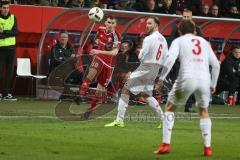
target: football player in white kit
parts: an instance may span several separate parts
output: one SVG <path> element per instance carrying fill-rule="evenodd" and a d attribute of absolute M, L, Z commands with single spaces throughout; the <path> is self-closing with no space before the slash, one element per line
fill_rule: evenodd
<path fill-rule="evenodd" d="M 154 88 L 155 80 L 158 74 L 161 65 L 164 61 L 167 56 L 168 48 L 166 40 L 159 32 L 158 30 L 160 22 L 157 17 L 148 17 L 146 23 L 146 29 L 149 35 L 145 37 L 143 43 L 142 48 L 138 56 L 141 63 L 139 67 L 134 71 L 130 75 L 122 90 L 118 105 L 118 112 L 116 120 L 113 122 L 105 125 L 105 127 L 114 127 L 112 126 L 124 127 L 124 118 L 126 110 L 128 106 L 129 100 L 129 96 L 130 92 L 136 95 L 140 93 L 144 94 L 149 105 L 158 115 L 161 119 L 163 117 L 163 113 L 161 108 L 157 100 L 152 96 L 152 92 Z"/>
<path fill-rule="evenodd" d="M 219 73 L 220 66 L 218 61 L 210 45 L 206 40 L 201 37 L 194 35 L 195 29 L 195 23 L 191 20 L 182 20 L 179 28 L 182 36 L 174 40 L 171 45 L 169 51 L 168 56 L 163 66 L 165 66 L 160 75 L 158 85 L 162 87 L 162 82 L 168 74 L 176 59 L 179 58 L 180 64 L 180 68 L 178 77 L 172 89 L 169 94 L 168 99 L 166 106 L 166 110 L 165 115 L 163 121 L 163 135 L 162 144 L 159 149 L 154 152 L 156 154 L 164 154 L 170 152 L 170 147 L 171 135 L 174 124 L 174 111 L 177 105 L 184 105 L 186 101 L 191 94 L 195 94 L 197 105 L 199 107 L 200 121 L 200 127 L 202 135 L 204 142 L 204 156 L 212 156 L 211 143 L 211 128 L 212 124 L 208 112 L 208 108 L 210 97 L 210 92 L 214 93 Z M 209 66 L 213 67 L 210 74 Z"/>

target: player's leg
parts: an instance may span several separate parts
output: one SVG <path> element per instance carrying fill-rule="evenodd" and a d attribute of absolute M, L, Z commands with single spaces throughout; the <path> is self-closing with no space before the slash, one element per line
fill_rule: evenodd
<path fill-rule="evenodd" d="M 176 108 L 174 104 L 168 101 L 166 105 L 166 110 L 164 115 L 165 115 L 163 119 L 163 124 L 162 126 L 163 130 L 162 143 L 160 147 L 155 151 L 153 152 L 156 154 L 165 154 L 170 152 L 170 147 L 172 131 L 174 124 L 174 112 L 175 108 Z"/>
<path fill-rule="evenodd" d="M 96 58 L 94 58 L 89 68 L 89 71 L 86 77 L 83 81 L 81 87 L 80 85 L 79 94 L 81 96 L 85 95 L 86 91 L 88 90 L 89 86 L 94 79 L 97 75 L 97 74 L 101 72 L 103 64 Z"/>
<path fill-rule="evenodd" d="M 148 65 L 143 67 L 143 71 L 145 68 L 148 72 L 147 75 L 143 75 L 140 82 L 142 82 L 143 83 L 139 85 L 145 86 L 144 87 L 144 91 L 143 91 L 145 94 L 146 100 L 149 105 L 157 114 L 161 119 L 162 121 L 163 119 L 163 112 L 158 101 L 152 96 L 154 88 L 155 82 L 155 80 L 158 74 L 159 69 L 159 65 Z M 161 127 L 160 125 L 159 128 Z"/>
<path fill-rule="evenodd" d="M 212 123 L 208 113 L 208 109 L 206 108 L 201 108 L 200 106 L 199 110 L 200 116 L 200 126 L 201 132 L 204 142 L 204 156 L 210 156 L 212 155 L 211 142 L 211 131 Z"/>
<path fill-rule="evenodd" d="M 164 117 L 164 116 L 163 112 L 158 101 L 152 96 L 154 87 L 155 79 L 155 73 L 154 75 L 150 75 L 148 76 L 153 78 L 152 79 L 148 79 L 148 78 L 142 81 L 143 82 L 144 90 L 145 88 L 144 95 L 142 92 L 142 96 L 146 97 L 146 101 L 153 110 L 162 121 Z M 160 126 L 159 124 L 158 128 L 162 128 L 162 123 L 160 123 Z M 148 77 L 147 75 L 146 77 Z"/>
<path fill-rule="evenodd" d="M 88 116 L 97 105 L 99 103 L 104 103 L 107 99 L 107 93 L 105 92 L 108 85 L 111 79 L 112 73 L 112 68 L 109 67 L 105 65 L 102 65 L 100 69 L 98 68 L 98 75 L 97 79 L 98 83 L 96 90 L 95 96 L 91 101 L 90 107 L 88 109 L 87 114 Z M 99 67 L 99 65 L 94 65 L 93 67 Z M 99 62 L 99 64 L 102 64 L 102 62 Z M 95 61 L 96 63 L 96 60 Z"/>
<path fill-rule="evenodd" d="M 90 84 L 91 84 L 92 80 L 94 79 L 97 74 L 97 70 L 94 68 L 89 68 L 89 70 L 88 74 L 84 80 L 83 81 L 81 87 L 80 85 L 79 95 L 81 96 L 85 94 L 88 89 Z"/>
<path fill-rule="evenodd" d="M 141 64 L 138 69 L 137 69 L 133 72 L 130 75 L 121 92 L 121 96 L 119 100 L 118 107 L 118 112 L 116 120 L 118 122 L 123 122 L 125 115 L 126 110 L 128 106 L 130 94 L 130 92 L 136 95 L 142 92 L 144 86 L 141 83 L 141 77 L 143 77 L 142 73 L 138 71 L 141 69 Z"/>
<path fill-rule="evenodd" d="M 164 114 L 161 108 L 159 103 L 152 95 L 152 91 L 149 91 L 149 93 L 142 93 L 141 96 L 147 99 L 146 100 L 146 101 L 148 104 L 157 115 L 162 121 L 164 117 Z M 162 128 L 162 124 L 161 122 L 157 128 Z"/>
<path fill-rule="evenodd" d="M 119 97 L 118 108 L 118 113 L 115 121 L 111 123 L 105 125 L 105 127 L 114 127 L 112 126 L 124 127 L 124 121 L 123 123 L 124 119 L 127 106 L 128 108 L 129 98 L 129 90 L 125 87 L 123 87 L 120 98 Z M 107 81 L 109 81 L 111 78 L 111 74 L 112 72 L 106 68 L 106 72 L 104 73 L 108 73 L 105 75 L 110 75 Z M 114 87 L 113 85 L 112 87 Z"/>
<path fill-rule="evenodd" d="M 174 113 L 176 106 L 183 105 L 184 105 L 189 96 L 193 93 L 194 88 L 194 84 L 191 83 L 191 80 L 187 81 L 176 81 L 173 86 L 173 87 L 168 96 L 168 101 L 166 105 L 166 108 L 163 121 L 163 131 L 162 144 L 159 149 L 154 152 L 156 154 L 165 154 L 170 152 L 170 144 L 171 140 L 172 130 L 174 126 L 174 120 L 175 118 Z"/>
<path fill-rule="evenodd" d="M 211 130 L 212 124 L 208 111 L 208 107 L 210 99 L 210 87 L 209 83 L 200 82 L 201 86 L 199 88 L 195 93 L 196 100 L 197 102 L 197 106 L 199 107 L 200 121 L 200 126 L 201 132 L 204 142 L 204 155 L 206 156 L 210 156 L 212 155 L 211 146 Z"/>
<path fill-rule="evenodd" d="M 119 98 L 118 107 L 118 111 L 117 116 L 115 121 L 111 123 L 105 125 L 105 127 L 114 127 L 112 126 L 124 127 L 124 123 L 123 123 L 127 107 L 128 107 L 129 97 L 129 91 L 128 89 L 124 87 L 122 90 L 120 100 Z"/>
<path fill-rule="evenodd" d="M 151 108 L 153 109 L 153 112 L 154 110 L 161 119 L 162 120 L 163 120 L 163 116 L 164 118 L 163 113 L 163 112 L 160 106 L 160 105 L 156 99 L 152 96 L 148 96 L 146 99 L 146 100 Z"/>
<path fill-rule="evenodd" d="M 91 103 L 89 109 L 88 107 L 88 112 L 90 112 L 96 107 L 98 102 L 103 100 L 99 100 L 102 98 L 102 95 L 105 90 L 105 86 L 102 86 L 99 82 L 97 85 L 96 91 L 95 95 L 96 93 L 96 97 L 91 100 Z"/>
<path fill-rule="evenodd" d="M 86 113 L 85 111 L 84 116 L 87 120 L 88 119 L 92 112 L 96 107 L 98 104 L 98 103 L 102 103 L 102 97 L 105 97 L 101 95 L 103 94 L 105 90 L 105 86 L 103 86 L 99 83 L 98 83 L 95 94 L 96 96 L 97 97 L 93 97 L 91 100 L 90 106 L 88 107 Z"/>
<path fill-rule="evenodd" d="M 140 65 L 135 71 L 131 73 L 129 77 L 122 90 L 120 100 L 119 98 L 118 107 L 118 112 L 117 117 L 115 121 L 109 124 L 106 124 L 105 127 L 116 126 L 118 126 L 115 124 L 122 124 L 122 126 L 124 126 L 123 121 L 125 116 L 126 108 L 128 107 L 129 99 L 129 94 L 130 92 L 136 95 L 142 92 L 144 88 L 144 85 L 142 85 L 142 81 L 141 76 L 142 78 L 144 73 L 145 74 L 141 68 L 142 66 Z"/>
<path fill-rule="evenodd" d="M 195 102 L 195 98 L 194 95 L 191 95 L 188 99 L 185 106 L 185 112 L 195 112 L 192 107 Z"/>

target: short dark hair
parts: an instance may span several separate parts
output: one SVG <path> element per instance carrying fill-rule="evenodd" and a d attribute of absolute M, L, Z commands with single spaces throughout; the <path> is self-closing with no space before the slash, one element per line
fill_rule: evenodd
<path fill-rule="evenodd" d="M 106 15 L 105 18 L 106 21 L 108 18 L 112 20 L 115 20 L 117 23 L 117 18 L 111 15 Z"/>
<path fill-rule="evenodd" d="M 62 30 L 58 33 L 60 34 L 64 34 L 63 33 L 68 35 L 68 31 L 64 30 Z"/>
<path fill-rule="evenodd" d="M 191 20 L 181 20 L 179 27 L 179 31 L 180 31 L 182 35 L 189 33 L 194 33 L 195 29 L 195 23 Z"/>
<path fill-rule="evenodd" d="M 191 12 L 192 14 L 192 10 L 188 8 L 184 8 L 183 11 L 184 12 Z"/>
<path fill-rule="evenodd" d="M 159 26 L 160 25 L 160 21 L 158 17 L 156 16 L 150 16 L 149 19 L 153 19 L 155 23 Z"/>
<path fill-rule="evenodd" d="M 234 51 L 236 49 L 240 49 L 240 45 L 233 45 L 232 47 L 232 51 Z"/>

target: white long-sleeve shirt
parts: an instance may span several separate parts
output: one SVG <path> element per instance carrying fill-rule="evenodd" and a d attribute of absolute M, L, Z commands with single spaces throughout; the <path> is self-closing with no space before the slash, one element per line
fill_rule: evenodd
<path fill-rule="evenodd" d="M 177 79 L 179 80 L 190 79 L 197 79 L 206 80 L 210 82 L 211 82 L 211 87 L 216 87 L 217 81 L 219 75 L 220 67 L 219 63 L 209 43 L 204 39 L 202 37 L 196 36 L 192 34 L 186 34 L 174 40 L 171 45 L 169 50 L 168 57 L 167 57 L 165 62 L 164 63 L 164 68 L 161 73 L 159 79 L 164 80 L 167 75 L 172 67 L 176 59 L 179 58 L 180 63 L 180 67 L 179 74 Z M 210 74 L 209 66 L 213 67 L 212 68 L 212 77 Z"/>
<path fill-rule="evenodd" d="M 154 32 L 148 36 L 144 38 L 142 48 L 138 57 L 141 63 L 148 63 L 161 64 L 165 61 L 166 55 L 168 51 L 168 46 L 166 40 L 162 34 L 161 34 L 157 31 Z"/>

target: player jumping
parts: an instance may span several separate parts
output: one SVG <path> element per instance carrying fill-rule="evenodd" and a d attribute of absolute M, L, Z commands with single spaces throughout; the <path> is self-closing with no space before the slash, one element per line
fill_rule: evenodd
<path fill-rule="evenodd" d="M 98 46 L 97 49 L 94 49 L 90 50 L 90 54 L 93 55 L 93 59 L 90 66 L 88 74 L 84 80 L 83 81 L 81 87 L 80 85 L 79 93 L 80 97 L 85 96 L 86 93 L 89 88 L 89 86 L 93 80 L 97 77 L 97 82 L 98 82 L 96 91 L 96 95 L 100 97 L 102 92 L 105 91 L 106 88 L 111 80 L 112 72 L 113 57 L 116 56 L 119 50 L 121 41 L 120 43 L 121 38 L 119 34 L 115 29 L 117 25 L 117 21 L 116 17 L 108 16 L 105 22 L 105 26 L 100 26 L 98 30 L 96 35 L 95 42 Z M 88 108 L 88 111 L 92 111 L 92 109 L 96 107 L 98 100 L 96 100 L 98 99 L 92 100 L 90 108 Z"/>

